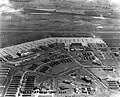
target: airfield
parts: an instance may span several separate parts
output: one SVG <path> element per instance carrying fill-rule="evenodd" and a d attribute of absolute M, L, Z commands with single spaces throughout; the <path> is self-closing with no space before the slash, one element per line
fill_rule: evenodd
<path fill-rule="evenodd" d="M 90 6 L 79 8 L 80 3 L 76 0 L 75 2 L 71 2 L 71 0 L 57 0 L 62 2 L 54 2 L 54 0 L 51 0 L 52 3 L 47 2 L 47 0 L 41 4 L 40 1 L 38 4 L 37 0 L 28 3 L 29 0 L 22 0 L 24 3 L 19 0 L 16 2 L 12 1 L 14 6 L 4 6 L 11 10 L 6 10 L 1 14 L 0 12 L 0 96 L 3 97 L 119 97 L 120 95 L 120 43 L 119 45 L 120 37 L 120 21 L 119 14 L 114 11 L 109 5 L 105 5 L 109 9 L 103 8 L 98 9 L 90 8 L 95 6 Z M 98 4 L 100 8 L 102 6 Z"/>
<path fill-rule="evenodd" d="M 83 37 L 79 38 L 80 37 L 50 37 L 52 38 L 47 38 L 39 40 L 18 45 L 2 48 L 0 53 L 1 59 L 1 71 L 0 75 L 1 85 L 1 97 L 44 97 L 42 96 L 49 97 L 74 97 L 72 96 L 79 97 L 100 97 L 101 94 L 102 96 L 103 97 L 108 97 L 108 95 L 113 95 L 110 93 L 118 93 L 119 95 L 120 90 L 119 67 L 119 63 L 118 56 L 116 56 L 116 53 L 111 50 L 103 40 L 99 38 L 87 37 L 88 38 Z"/>

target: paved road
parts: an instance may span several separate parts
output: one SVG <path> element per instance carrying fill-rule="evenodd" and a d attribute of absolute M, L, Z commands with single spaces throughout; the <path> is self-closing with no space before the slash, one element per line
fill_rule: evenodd
<path fill-rule="evenodd" d="M 97 76 L 95 74 L 88 70 L 88 68 L 85 68 L 85 70 L 86 70 L 98 81 L 104 88 L 108 89 L 108 88 L 103 82 L 99 80 Z M 77 63 L 82 67 L 84 68 L 84 65 L 81 64 L 74 58 Z M 72 58 L 74 57 L 70 55 Z"/>

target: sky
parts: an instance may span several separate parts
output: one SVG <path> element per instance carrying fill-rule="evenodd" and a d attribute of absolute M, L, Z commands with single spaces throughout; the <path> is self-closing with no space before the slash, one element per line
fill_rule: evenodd
<path fill-rule="evenodd" d="M 10 5 L 9 0 L 1 0 L 0 3 L 0 5 L 5 4 L 9 5 L 9 3 Z"/>
<path fill-rule="evenodd" d="M 109 0 L 112 2 L 118 4 L 120 4 L 120 0 Z"/>
<path fill-rule="evenodd" d="M 4 11 L 5 12 L 5 11 L 9 11 L 9 12 L 15 12 L 16 10 L 13 7 L 12 3 L 10 2 L 10 0 L 0 0 L 0 13 L 2 13 Z M 120 0 L 109 0 L 112 3 L 116 4 L 116 9 L 120 8 Z M 73 1 L 83 1 L 83 0 L 73 0 Z M 88 1 L 93 1 L 93 2 L 97 0 L 88 0 Z M 45 2 L 45 1 L 49 1 L 49 0 L 43 0 Z M 6 6 L 2 6 L 2 5 L 6 5 Z M 40 0 L 41 2 L 42 0 Z M 6 6 L 8 6 L 7 8 Z M 19 11 L 18 9 L 17 11 Z M 72 1 L 72 0 L 69 1 Z M 68 1 L 66 0 L 66 1 Z M 63 1 L 63 0 L 62 0 Z M 85 1 L 86 1 L 86 0 Z M 102 1 L 102 0 L 101 0 Z M 104 0 L 103 1 L 104 1 Z"/>
<path fill-rule="evenodd" d="M 9 0 L 2 0 L 0 1 L 0 6 L 1 4 L 7 4 L 7 5 L 10 5 L 10 3 Z M 115 3 L 116 5 L 120 5 L 120 0 L 109 0 L 110 2 Z M 95 1 L 95 0 L 88 0 L 88 1 Z M 76 0 L 76 1 L 79 1 L 79 0 Z M 73 0 L 74 2 L 75 0 Z M 72 1 L 72 0 L 69 0 Z M 49 0 L 48 1 L 49 1 Z M 81 1 L 81 0 L 80 0 Z"/>

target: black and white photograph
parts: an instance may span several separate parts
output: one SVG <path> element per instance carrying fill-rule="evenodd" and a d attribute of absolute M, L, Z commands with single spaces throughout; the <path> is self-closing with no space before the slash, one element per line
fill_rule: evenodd
<path fill-rule="evenodd" d="M 120 97 L 120 0 L 0 0 L 0 97 Z"/>

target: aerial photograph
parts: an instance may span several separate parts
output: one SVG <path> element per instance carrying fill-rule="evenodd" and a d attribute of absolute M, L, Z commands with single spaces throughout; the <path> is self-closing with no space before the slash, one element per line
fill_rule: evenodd
<path fill-rule="evenodd" d="M 0 97 L 120 97 L 120 0 L 0 0 Z"/>

